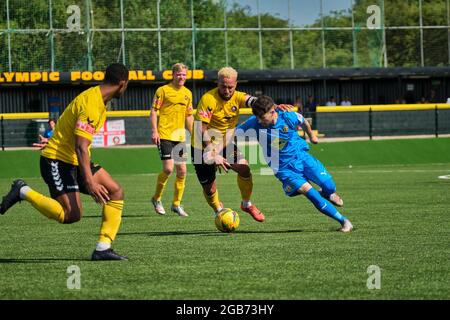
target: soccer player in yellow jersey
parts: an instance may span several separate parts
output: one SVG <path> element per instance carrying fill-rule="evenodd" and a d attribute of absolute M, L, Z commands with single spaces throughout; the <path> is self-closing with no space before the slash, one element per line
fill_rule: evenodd
<path fill-rule="evenodd" d="M 248 163 L 241 153 L 232 139 L 238 120 L 240 108 L 249 107 L 257 98 L 242 92 L 236 91 L 238 72 L 230 67 L 224 67 L 218 71 L 218 87 L 207 92 L 203 95 L 198 105 L 197 112 L 194 119 L 201 122 L 201 130 L 194 129 L 192 137 L 192 158 L 198 179 L 203 188 L 204 195 L 208 203 L 213 209 L 217 213 L 223 209 L 223 204 L 220 202 L 216 184 L 216 167 L 222 167 L 226 171 L 230 168 L 237 172 L 237 183 L 242 196 L 241 209 L 251 215 L 257 221 L 262 223 L 265 219 L 264 214 L 250 201 L 253 185 L 251 172 Z M 214 159 L 211 163 L 208 158 Z"/>
<path fill-rule="evenodd" d="M 90 151 L 93 136 L 104 124 L 106 117 L 106 104 L 114 98 L 118 98 L 127 90 L 128 80 L 128 70 L 123 64 L 112 64 L 106 68 L 104 80 L 101 85 L 86 90 L 76 97 L 68 106 L 59 119 L 52 136 L 42 151 L 40 161 L 41 175 L 48 186 L 51 197 L 47 197 L 30 188 L 22 179 L 15 180 L 8 194 L 4 196 L 0 208 L 0 214 L 4 214 L 10 207 L 24 199 L 45 216 L 60 223 L 69 224 L 79 221 L 82 216 L 82 205 L 80 199 L 80 193 L 90 194 L 96 202 L 102 205 L 102 221 L 98 243 L 91 256 L 91 260 L 127 260 L 127 258 L 118 254 L 112 250 L 111 244 L 115 238 L 120 226 L 123 207 L 124 194 L 121 186 L 100 166 L 91 162 Z"/>
<path fill-rule="evenodd" d="M 175 163 L 176 171 L 176 178 L 174 188 L 175 190 L 171 210 L 183 218 L 188 216 L 181 204 L 181 202 L 185 187 L 186 173 L 186 146 L 185 141 L 186 137 L 185 132 L 187 128 L 190 133 L 192 132 L 193 118 L 192 95 L 191 91 L 184 86 L 188 67 L 181 63 L 175 63 L 172 68 L 173 79 L 171 83 L 158 88 L 154 96 L 151 113 L 152 136 L 152 140 L 158 147 L 162 164 L 162 171 L 158 176 L 155 194 L 152 196 L 152 203 L 157 213 L 163 215 L 166 213 L 161 201 L 164 189 L 169 177 L 173 171 Z M 159 122 L 157 113 L 159 110 Z"/>

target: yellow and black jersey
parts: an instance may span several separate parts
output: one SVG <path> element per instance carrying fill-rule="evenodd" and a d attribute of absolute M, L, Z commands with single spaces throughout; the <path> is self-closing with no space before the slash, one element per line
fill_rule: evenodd
<path fill-rule="evenodd" d="M 176 141 L 185 141 L 185 123 L 186 117 L 193 114 L 192 97 L 191 91 L 185 87 L 177 88 L 170 84 L 165 85 L 158 88 L 155 94 L 152 105 L 152 111 L 159 111 L 158 131 L 161 139 Z"/>
<path fill-rule="evenodd" d="M 103 100 L 99 85 L 86 90 L 76 97 L 67 107 L 58 120 L 52 136 L 48 143 L 42 152 L 42 156 L 47 158 L 60 160 L 74 165 L 78 165 L 78 161 L 75 149 L 75 136 L 77 135 L 86 138 L 92 142 L 93 136 L 104 124 L 106 117 L 106 106 Z"/>
<path fill-rule="evenodd" d="M 228 101 L 223 100 L 220 96 L 217 87 L 205 93 L 202 97 L 198 105 L 197 112 L 194 118 L 196 121 L 200 121 L 208 124 L 208 129 L 215 129 L 221 132 L 221 134 L 225 136 L 227 129 L 233 129 L 237 126 L 239 115 L 239 109 L 245 107 L 245 98 L 247 94 L 243 92 L 236 91 Z M 192 144 L 194 144 L 195 139 L 193 134 L 192 140 Z"/>

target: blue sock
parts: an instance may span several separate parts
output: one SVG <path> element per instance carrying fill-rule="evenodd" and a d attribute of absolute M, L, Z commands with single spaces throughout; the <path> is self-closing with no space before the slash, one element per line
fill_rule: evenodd
<path fill-rule="evenodd" d="M 313 188 L 311 188 L 305 195 L 314 205 L 319 211 L 342 224 L 347 218 L 339 213 L 337 210 L 330 202 L 323 198 L 317 190 Z"/>

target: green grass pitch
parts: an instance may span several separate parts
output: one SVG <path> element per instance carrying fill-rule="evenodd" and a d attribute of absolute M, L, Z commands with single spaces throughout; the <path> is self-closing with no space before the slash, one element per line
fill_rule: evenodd
<path fill-rule="evenodd" d="M 450 138 L 323 143 L 312 147 L 312 153 L 320 159 L 333 175 L 345 205 L 341 212 L 352 220 L 356 230 L 348 234 L 337 233 L 338 223 L 321 214 L 303 197 L 289 198 L 284 196 L 279 182 L 272 175 L 260 175 L 259 165 L 254 166 L 254 186 L 253 201 L 266 213 L 266 222 L 258 223 L 239 210 L 240 195 L 237 186 L 235 172 L 217 176 L 220 196 L 225 205 L 238 211 L 241 221 L 239 229 L 230 235 L 215 230 L 213 214 L 203 198 L 200 186 L 190 166 L 183 206 L 191 216 L 185 219 L 170 213 L 166 216 L 156 216 L 149 201 L 160 165 L 155 148 L 94 150 L 93 159 L 101 164 L 123 185 L 126 196 L 122 225 L 113 248 L 131 259 L 126 262 L 90 262 L 89 258 L 96 242 L 101 220 L 101 208 L 88 197 L 83 195 L 84 218 L 74 225 L 61 225 L 44 217 L 23 201 L 0 218 L 0 299 L 295 299 L 450 299 L 450 276 L 448 236 L 450 221 L 450 180 L 437 177 L 450 175 Z M 38 165 L 39 152 L 34 151 L 0 152 L 0 194 L 6 193 L 13 178 L 23 177 L 35 189 L 47 194 L 47 189 L 39 176 Z M 81 289 L 67 289 L 68 267 L 74 265 L 80 268 Z M 367 289 L 370 265 L 379 266 L 381 273 L 379 289 Z M 167 211 L 172 197 L 174 177 L 172 175 L 163 199 Z"/>

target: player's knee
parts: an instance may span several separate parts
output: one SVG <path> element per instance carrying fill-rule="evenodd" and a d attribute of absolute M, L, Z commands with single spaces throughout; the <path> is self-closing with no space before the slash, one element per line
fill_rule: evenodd
<path fill-rule="evenodd" d="M 82 212 L 78 209 L 70 209 L 70 210 L 65 212 L 64 220 L 64 224 L 71 224 L 80 221 L 80 220 L 82 216 Z"/>
<path fill-rule="evenodd" d="M 180 177 L 185 177 L 187 172 L 186 167 L 178 167 L 177 170 L 177 176 Z"/>
<path fill-rule="evenodd" d="M 123 200 L 124 198 L 124 192 L 122 186 L 118 184 L 117 184 L 109 191 L 110 193 L 110 199 L 113 200 Z"/>
<path fill-rule="evenodd" d="M 173 168 L 167 167 L 165 167 L 164 169 L 163 167 L 163 171 L 166 175 L 170 176 L 172 173 L 173 172 Z"/>

